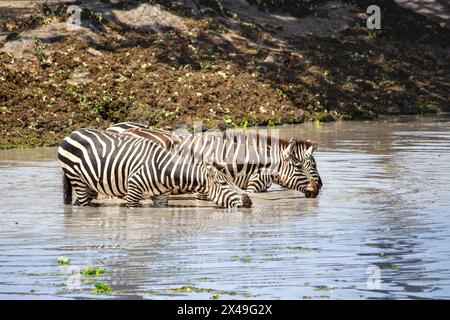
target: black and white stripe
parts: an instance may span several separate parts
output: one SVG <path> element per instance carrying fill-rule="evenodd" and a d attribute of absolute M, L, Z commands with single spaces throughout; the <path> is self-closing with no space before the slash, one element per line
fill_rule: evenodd
<path fill-rule="evenodd" d="M 273 182 L 285 187 L 303 192 L 308 197 L 316 197 L 323 184 L 317 169 L 317 165 L 312 154 L 318 144 L 309 140 L 297 140 L 293 138 L 288 141 L 278 139 L 268 135 L 246 134 L 242 132 L 231 132 L 211 134 L 175 134 L 164 130 L 146 127 L 138 124 L 120 123 L 106 129 L 126 135 L 146 138 L 182 155 L 190 154 L 196 160 L 214 157 L 214 165 L 228 175 L 236 185 L 248 192 L 259 192 L 267 190 Z"/>
<path fill-rule="evenodd" d="M 137 206 L 146 193 L 155 200 L 159 196 L 171 194 L 174 189 L 183 192 L 196 192 L 208 194 L 208 198 L 217 204 L 224 207 L 251 207 L 251 202 L 248 196 L 228 179 L 225 175 L 212 166 L 201 163 L 195 163 L 188 157 L 184 157 L 168 151 L 159 145 L 147 139 L 122 135 L 91 129 L 81 129 L 73 132 L 63 140 L 58 150 L 58 158 L 65 175 L 65 184 L 68 188 L 65 194 L 65 203 L 71 203 L 71 186 L 77 195 L 75 205 L 88 205 L 98 193 L 113 197 L 126 198 L 127 205 L 131 207 Z"/>

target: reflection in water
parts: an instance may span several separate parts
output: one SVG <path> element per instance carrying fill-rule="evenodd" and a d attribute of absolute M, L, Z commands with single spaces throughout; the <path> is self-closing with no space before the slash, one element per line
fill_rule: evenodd
<path fill-rule="evenodd" d="M 450 117 L 436 118 L 404 118 L 375 122 L 335 122 L 317 128 L 312 124 L 282 127 L 282 136 L 288 137 L 292 135 L 310 138 L 320 142 L 316 157 L 325 186 L 317 199 L 307 199 L 299 193 L 274 186 L 270 191 L 252 196 L 254 207 L 233 212 L 217 208 L 206 202 L 199 202 L 186 195 L 172 197 L 169 208 L 151 208 L 148 203 L 143 208 L 128 209 L 115 203 L 86 208 L 63 207 L 62 202 L 60 171 L 55 160 L 55 149 L 0 151 L 0 297 L 11 298 L 26 297 L 67 298 L 92 297 L 93 282 L 102 281 L 112 286 L 116 297 L 139 298 L 211 298 L 215 292 L 222 298 L 418 298 L 450 298 L 450 254 L 448 247 L 450 236 L 450 218 L 448 186 L 450 175 Z M 107 268 L 107 274 L 93 279 L 78 277 L 76 271 L 89 264 Z M 380 270 L 379 287 L 373 287 L 368 284 L 370 270 Z M 64 255 L 71 260 L 71 268 L 58 266 L 56 258 Z"/>

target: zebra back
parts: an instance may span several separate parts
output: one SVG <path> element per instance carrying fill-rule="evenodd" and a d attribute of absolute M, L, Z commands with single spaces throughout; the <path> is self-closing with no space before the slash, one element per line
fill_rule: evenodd
<path fill-rule="evenodd" d="M 111 133 L 121 134 L 125 131 L 130 129 L 139 128 L 149 128 L 149 127 L 143 124 L 136 123 L 130 122 L 121 122 L 123 123 L 118 123 L 111 126 L 106 130 Z"/>

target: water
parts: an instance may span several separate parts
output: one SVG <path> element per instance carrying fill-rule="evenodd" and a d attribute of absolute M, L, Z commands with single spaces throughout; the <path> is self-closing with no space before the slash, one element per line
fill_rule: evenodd
<path fill-rule="evenodd" d="M 231 212 L 181 196 L 170 202 L 171 208 L 152 208 L 148 205 L 138 209 L 127 209 L 115 203 L 86 208 L 63 207 L 60 170 L 55 159 L 56 149 L 40 149 L 0 151 L 0 298 L 56 299 L 79 298 L 154 298 L 159 299 L 188 298 L 211 299 L 214 294 L 219 294 L 219 298 L 280 299 L 320 298 L 324 299 L 435 298 L 450 298 L 450 193 L 450 116 L 426 118 L 403 118 L 374 122 L 338 122 L 316 126 L 312 124 L 282 127 L 283 135 L 300 134 L 321 142 L 315 156 L 325 185 L 317 199 L 307 199 L 297 192 L 274 187 L 268 192 L 254 195 L 252 208 Z M 86 266 L 98 266 L 106 269 L 105 275 L 85 277 L 78 274 Z M 92 290 L 96 282 L 107 283 L 115 292 L 110 295 L 95 295 Z M 60 255 L 70 259 L 70 266 L 59 266 L 57 259 Z"/>

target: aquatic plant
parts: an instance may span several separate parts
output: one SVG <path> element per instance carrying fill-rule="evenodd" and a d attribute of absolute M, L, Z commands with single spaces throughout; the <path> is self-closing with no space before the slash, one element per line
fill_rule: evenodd
<path fill-rule="evenodd" d="M 92 293 L 97 294 L 112 293 L 112 288 L 108 285 L 104 283 L 100 282 L 98 283 L 96 283 L 94 288 Z"/>
<path fill-rule="evenodd" d="M 94 266 L 88 266 L 83 269 L 82 274 L 84 276 L 96 276 L 101 275 L 105 273 L 105 269 L 100 267 Z"/>
<path fill-rule="evenodd" d="M 66 265 L 70 263 L 70 261 L 67 257 L 61 256 L 57 258 L 58 264 L 61 265 Z"/>

